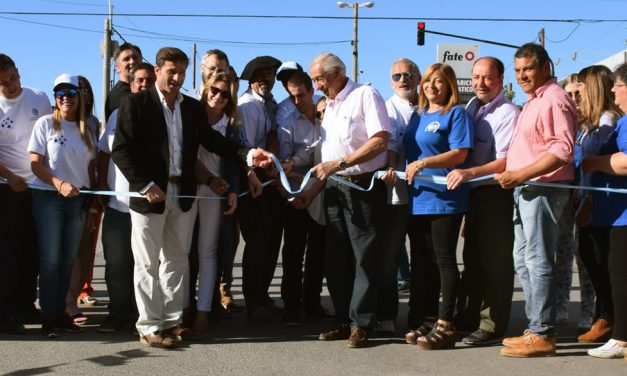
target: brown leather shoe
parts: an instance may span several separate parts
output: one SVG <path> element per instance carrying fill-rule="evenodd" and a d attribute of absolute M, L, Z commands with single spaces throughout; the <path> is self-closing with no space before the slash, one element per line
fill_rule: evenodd
<path fill-rule="evenodd" d="M 525 358 L 528 357 L 554 356 L 556 352 L 556 341 L 555 337 L 540 338 L 538 335 L 527 330 L 526 333 L 522 338 L 522 343 L 516 347 L 504 347 L 501 351 L 501 355 L 509 357 Z"/>
<path fill-rule="evenodd" d="M 351 329 L 349 325 L 345 323 L 341 323 L 343 324 L 338 324 L 333 327 L 328 331 L 324 332 L 319 335 L 319 339 L 324 341 L 339 340 L 348 339 L 351 335 Z"/>
<path fill-rule="evenodd" d="M 151 347 L 160 348 L 172 348 L 175 343 L 173 339 L 159 332 L 155 332 L 147 335 L 140 336 L 140 342 Z"/>
<path fill-rule="evenodd" d="M 524 338 L 527 334 L 532 333 L 528 330 L 525 330 L 522 336 L 504 338 L 502 342 L 503 345 L 509 347 L 518 347 L 524 344 Z"/>
<path fill-rule="evenodd" d="M 581 335 L 577 337 L 578 342 L 582 343 L 586 343 L 605 342 L 609 340 L 611 335 L 612 329 L 612 325 L 608 320 L 604 319 L 598 319 L 591 326 L 590 330 Z"/>
<path fill-rule="evenodd" d="M 348 339 L 348 348 L 362 348 L 367 346 L 368 342 L 368 335 L 366 329 L 357 327 L 351 329 L 350 337 Z"/>

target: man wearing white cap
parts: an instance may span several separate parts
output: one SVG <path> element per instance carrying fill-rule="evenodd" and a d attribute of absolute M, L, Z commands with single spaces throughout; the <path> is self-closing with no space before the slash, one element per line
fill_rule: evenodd
<path fill-rule="evenodd" d="M 276 114 L 276 121 L 278 125 L 292 121 L 299 117 L 299 112 L 290 96 L 289 96 L 278 104 Z M 287 83 L 292 74 L 298 71 L 303 71 L 302 66 L 294 61 L 287 61 L 282 63 L 280 67 L 278 68 L 276 77 L 282 84 L 289 95 L 289 91 L 287 87 Z"/>
<path fill-rule="evenodd" d="M 37 319 L 38 313 L 34 306 L 36 298 L 37 264 L 37 247 L 35 243 L 35 227 L 32 214 L 32 193 L 25 183 L 35 180 L 30 167 L 30 159 L 26 150 L 35 121 L 40 117 L 51 112 L 51 106 L 46 94 L 38 90 L 21 86 L 20 75 L 13 60 L 5 54 L 0 54 L 0 177 L 7 179 L 7 184 L 0 184 L 0 206 L 3 212 L 0 218 L 0 236 L 2 243 L 0 250 L 0 313 L 0 332 L 8 334 L 18 334 L 26 332 L 23 325 Z"/>

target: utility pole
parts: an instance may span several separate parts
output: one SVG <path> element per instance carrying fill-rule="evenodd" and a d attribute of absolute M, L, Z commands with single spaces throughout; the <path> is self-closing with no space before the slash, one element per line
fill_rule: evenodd
<path fill-rule="evenodd" d="M 541 46 L 544 47 L 545 45 L 545 29 L 543 28 L 541 28 L 539 32 L 539 41 Z"/>
<path fill-rule="evenodd" d="M 111 60 L 111 48 L 112 22 L 112 8 L 111 1 L 109 0 L 109 16 L 104 23 L 104 37 L 102 45 L 103 65 L 102 97 L 101 111 L 102 121 L 104 125 L 106 121 L 105 116 L 106 111 L 105 110 L 106 99 L 109 92 L 110 82 Z"/>
<path fill-rule="evenodd" d="M 353 26 L 353 38 L 352 42 L 353 50 L 353 81 L 358 83 L 358 76 L 359 72 L 358 67 L 358 8 L 363 7 L 370 8 L 374 6 L 374 2 L 359 3 L 355 2 L 356 3 L 337 2 L 337 6 L 341 8 L 349 7 L 353 8 L 354 13 Z"/>
<path fill-rule="evenodd" d="M 192 56 L 193 54 L 192 62 L 193 60 L 192 71 L 192 88 L 195 89 L 196 89 L 196 66 L 197 48 L 196 43 L 193 43 L 193 51 Z"/>

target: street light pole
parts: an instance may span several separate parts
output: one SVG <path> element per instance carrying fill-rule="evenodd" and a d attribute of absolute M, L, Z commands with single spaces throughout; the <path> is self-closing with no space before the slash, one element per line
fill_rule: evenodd
<path fill-rule="evenodd" d="M 353 32 L 353 39 L 352 43 L 353 49 L 353 81 L 358 83 L 358 76 L 359 72 L 358 67 L 358 8 L 363 7 L 370 8 L 374 6 L 374 2 L 356 3 L 337 2 L 337 6 L 341 8 L 349 7 L 353 8 L 354 15 Z"/>
<path fill-rule="evenodd" d="M 354 11 L 354 17 L 353 44 L 352 42 L 353 48 L 353 81 L 358 83 L 358 11 L 359 7 L 357 2 L 352 4 Z"/>

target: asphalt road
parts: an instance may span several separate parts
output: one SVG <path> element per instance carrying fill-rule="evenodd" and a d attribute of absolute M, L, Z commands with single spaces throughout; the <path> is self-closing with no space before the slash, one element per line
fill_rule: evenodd
<path fill-rule="evenodd" d="M 472 348 L 458 342 L 456 349 L 445 351 L 423 351 L 414 346 L 405 344 L 403 336 L 406 330 L 407 294 L 402 295 L 396 335 L 391 337 L 374 337 L 369 348 L 349 349 L 344 341 L 324 342 L 317 340 L 319 332 L 328 327 L 326 323 L 308 322 L 297 328 L 287 328 L 279 318 L 269 323 L 254 323 L 246 319 L 244 313 L 236 314 L 232 320 L 212 323 L 207 339 L 170 350 L 147 348 L 130 331 L 102 335 L 95 330 L 106 314 L 107 295 L 103 277 L 104 273 L 102 251 L 98 248 L 94 284 L 100 303 L 97 307 L 83 309 L 89 320 L 83 333 L 75 334 L 62 333 L 58 339 L 48 340 L 39 335 L 39 326 L 29 325 L 27 334 L 18 336 L 0 335 L 0 374 L 15 375 L 59 374 L 66 375 L 201 375 L 461 375 L 509 375 L 594 376 L 627 375 L 627 360 L 601 360 L 587 356 L 586 350 L 594 346 L 577 344 L 575 324 L 579 316 L 579 303 L 578 277 L 574 275 L 570 316 L 571 320 L 558 326 L 558 354 L 554 357 L 527 359 L 513 359 L 499 356 L 501 346 Z M 526 327 L 521 290 L 518 285 L 515 292 L 509 335 L 519 335 Z M 234 290 L 237 302 L 242 303 L 241 288 L 241 248 L 238 252 Z M 272 287 L 272 295 L 280 305 L 279 291 L 281 268 L 279 264 Z M 324 306 L 331 308 L 327 290 L 324 291 Z"/>

